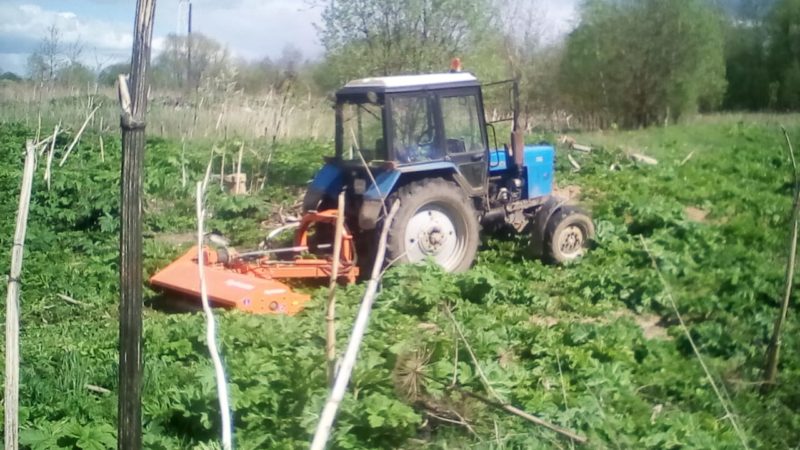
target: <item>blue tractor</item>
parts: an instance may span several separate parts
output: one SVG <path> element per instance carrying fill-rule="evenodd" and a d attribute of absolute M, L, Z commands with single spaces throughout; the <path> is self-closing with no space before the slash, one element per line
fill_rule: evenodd
<path fill-rule="evenodd" d="M 335 156 L 329 158 L 310 184 L 303 202 L 305 212 L 335 208 L 341 190 L 346 192 L 346 224 L 355 238 L 360 262 L 370 262 L 374 259 L 375 237 L 385 206 L 399 200 L 400 208 L 389 227 L 386 255 L 387 261 L 414 263 L 431 258 L 447 272 L 460 272 L 470 268 L 479 246 L 481 230 L 507 226 L 518 232 L 530 233 L 531 251 L 551 263 L 563 263 L 581 257 L 595 231 L 590 217 L 580 209 L 553 195 L 555 149 L 551 144 L 525 145 L 518 123 L 517 85 L 513 81 L 514 117 L 510 145 L 498 146 L 495 126 L 487 122 L 484 112 L 482 85 L 472 74 L 454 73 L 369 78 L 352 81 L 336 92 L 335 115 Z"/>

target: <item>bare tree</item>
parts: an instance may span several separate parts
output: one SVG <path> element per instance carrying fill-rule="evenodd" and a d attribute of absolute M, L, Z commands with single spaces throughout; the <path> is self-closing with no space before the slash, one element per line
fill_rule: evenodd
<path fill-rule="evenodd" d="M 552 63 L 554 51 L 546 46 L 548 28 L 546 10 L 538 0 L 494 0 L 494 6 L 497 11 L 495 29 L 503 30 L 502 43 L 502 50 L 508 72 L 511 76 L 519 81 L 520 91 L 520 104 L 523 126 L 527 127 L 531 116 L 534 111 L 543 109 L 552 102 L 547 100 L 552 96 L 545 91 L 551 83 L 547 80 L 554 76 Z"/>
<path fill-rule="evenodd" d="M 167 36 L 164 49 L 156 59 L 154 67 L 154 75 L 158 79 L 159 84 L 175 88 L 197 87 L 208 83 L 216 78 L 220 78 L 230 65 L 230 52 L 218 42 L 199 33 L 193 33 L 191 40 L 191 69 L 189 73 L 189 65 L 188 42 L 187 36 L 180 36 L 172 34 Z M 188 74 L 189 80 L 186 79 Z"/>
<path fill-rule="evenodd" d="M 29 78 L 43 84 L 52 85 L 57 81 L 67 84 L 83 83 L 93 78 L 91 70 L 80 62 L 85 44 L 79 39 L 68 43 L 64 42 L 62 34 L 59 28 L 54 24 L 47 28 L 47 33 L 40 43 L 39 48 L 29 56 L 27 63 Z"/>
<path fill-rule="evenodd" d="M 54 24 L 47 28 L 47 34 L 41 41 L 38 49 L 28 57 L 28 71 L 31 78 L 42 83 L 52 84 L 56 77 L 58 70 L 64 66 L 64 60 L 62 52 L 62 36 L 58 27 Z"/>

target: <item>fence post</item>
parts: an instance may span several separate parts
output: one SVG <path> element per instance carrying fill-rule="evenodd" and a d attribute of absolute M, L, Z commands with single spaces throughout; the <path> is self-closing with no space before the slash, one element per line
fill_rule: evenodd
<path fill-rule="evenodd" d="M 18 420 L 19 404 L 19 306 L 20 280 L 24 250 L 24 245 L 34 172 L 36 151 L 32 141 L 28 140 L 26 144 L 26 155 L 20 193 L 15 233 L 12 250 L 11 267 L 9 272 L 6 305 L 5 360 L 4 430 L 5 444 L 5 450 L 16 450 L 18 446 L 18 436 L 19 424 Z"/>
<path fill-rule="evenodd" d="M 119 77 L 119 94 L 122 111 L 120 122 L 122 137 L 121 198 L 120 268 L 119 380 L 118 403 L 118 450 L 141 450 L 141 404 L 142 352 L 142 188 L 145 135 L 145 116 L 147 104 L 147 75 L 150 58 L 155 0 L 138 0 L 131 62 L 130 85 L 124 76 Z"/>

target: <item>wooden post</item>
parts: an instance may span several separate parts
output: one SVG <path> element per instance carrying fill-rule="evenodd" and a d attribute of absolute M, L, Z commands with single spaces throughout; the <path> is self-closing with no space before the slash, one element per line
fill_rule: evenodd
<path fill-rule="evenodd" d="M 767 353 L 764 376 L 764 382 L 761 391 L 766 394 L 775 386 L 778 370 L 778 366 L 781 343 L 782 326 L 786 319 L 793 288 L 798 240 L 798 221 L 800 221 L 800 178 L 791 140 L 786 129 L 782 126 L 782 130 L 788 145 L 788 150 L 793 170 L 794 184 L 791 239 L 789 245 L 790 253 L 785 275 L 785 284 L 781 312 L 774 324 L 773 331 Z"/>
<path fill-rule="evenodd" d="M 192 4 L 190 0 L 188 7 L 187 37 L 187 82 L 188 90 L 190 93 L 193 87 L 192 64 Z"/>
<path fill-rule="evenodd" d="M 5 356 L 4 434 L 5 440 L 5 450 L 16 450 L 18 446 L 18 432 L 19 424 L 18 420 L 19 404 L 19 306 L 20 280 L 24 250 L 24 245 L 33 178 L 35 169 L 35 148 L 33 142 L 28 140 L 26 144 L 26 155 L 20 193 L 15 233 L 12 251 L 11 266 L 8 281 L 6 305 Z"/>
<path fill-rule="evenodd" d="M 118 422 L 118 450 L 138 450 L 142 448 L 141 433 L 142 328 L 142 187 L 145 138 L 145 114 L 147 106 L 147 76 L 150 59 L 154 15 L 156 0 L 137 0 L 137 8 L 131 64 L 130 85 L 124 75 L 119 78 L 119 93 L 122 110 L 120 124 L 122 131 L 121 203 L 120 259 L 119 377 Z"/>
<path fill-rule="evenodd" d="M 326 310 L 326 349 L 327 371 L 329 384 L 332 388 L 335 380 L 336 370 L 336 349 L 335 316 L 336 290 L 340 262 L 341 248 L 341 244 L 344 228 L 345 201 L 345 192 L 344 190 L 339 194 L 338 201 L 338 207 L 334 241 L 333 243 L 332 268 L 329 289 L 329 293 Z"/>

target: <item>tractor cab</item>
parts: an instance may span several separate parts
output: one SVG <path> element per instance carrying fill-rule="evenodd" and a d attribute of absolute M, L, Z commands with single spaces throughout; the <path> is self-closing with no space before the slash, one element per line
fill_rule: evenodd
<path fill-rule="evenodd" d="M 371 165 L 396 167 L 408 171 L 416 170 L 406 166 L 446 163 L 456 166 L 472 189 L 482 190 L 485 185 L 488 160 L 488 146 L 480 85 L 473 75 L 465 73 L 438 74 L 368 78 L 350 82 L 336 93 L 336 161 L 347 166 L 363 166 L 362 160 Z"/>

